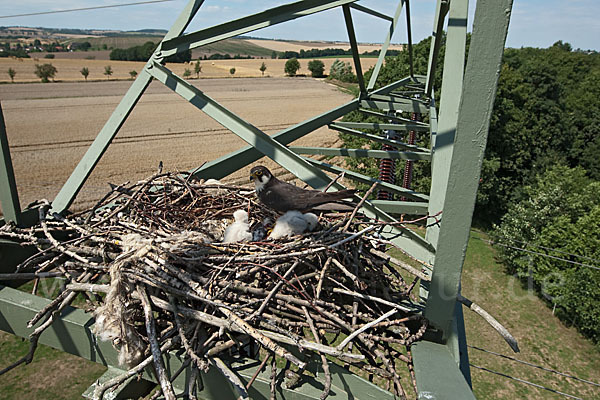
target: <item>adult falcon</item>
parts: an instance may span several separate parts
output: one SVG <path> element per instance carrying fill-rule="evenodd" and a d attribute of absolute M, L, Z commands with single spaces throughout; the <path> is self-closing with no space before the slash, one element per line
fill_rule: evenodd
<path fill-rule="evenodd" d="M 312 210 L 323 211 L 349 211 L 353 209 L 355 205 L 341 200 L 351 198 L 356 190 L 344 190 L 333 192 L 323 192 L 316 190 L 307 190 L 282 181 L 273 176 L 271 172 L 264 166 L 256 166 L 250 170 L 250 181 L 254 181 L 257 196 L 262 203 L 276 211 L 284 213 L 288 211 L 295 210 L 305 212 Z"/>

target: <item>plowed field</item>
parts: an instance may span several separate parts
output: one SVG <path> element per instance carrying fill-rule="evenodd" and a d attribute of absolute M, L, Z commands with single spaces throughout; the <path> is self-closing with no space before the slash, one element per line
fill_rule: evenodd
<path fill-rule="evenodd" d="M 119 102 L 131 83 L 127 81 L 30 84 L 12 84 L 0 85 L 0 97 L 7 127 L 8 136 L 22 207 L 39 198 L 53 199 Z M 117 183 L 142 179 L 155 172 L 160 160 L 168 170 L 189 170 L 246 145 L 241 139 L 221 126 L 158 82 L 153 82 L 86 183 L 72 209 L 76 210 L 89 206 L 109 189 L 108 182 Z M 191 81 L 207 94 L 268 134 L 274 133 L 347 102 L 351 98 L 328 83 L 310 78 L 251 78 L 247 79 L 203 79 Z M 324 127 L 300 140 L 297 144 L 312 146 L 331 146 L 337 139 L 337 134 Z M 249 167 L 233 175 L 228 179 L 245 183 Z M 262 160 L 266 165 L 275 166 L 274 162 Z"/>

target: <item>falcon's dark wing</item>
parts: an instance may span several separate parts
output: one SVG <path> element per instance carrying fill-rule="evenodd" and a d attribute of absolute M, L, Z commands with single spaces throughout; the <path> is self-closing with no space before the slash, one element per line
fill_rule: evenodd
<path fill-rule="evenodd" d="M 258 195 L 261 201 L 270 207 L 278 211 L 283 212 L 291 210 L 308 211 L 320 205 L 319 209 L 326 210 L 326 203 L 331 203 L 352 197 L 354 190 L 346 190 L 334 192 L 323 192 L 315 190 L 309 190 L 303 189 L 291 184 L 277 180 L 263 189 Z M 333 207 L 330 209 L 339 209 L 339 207 Z"/>

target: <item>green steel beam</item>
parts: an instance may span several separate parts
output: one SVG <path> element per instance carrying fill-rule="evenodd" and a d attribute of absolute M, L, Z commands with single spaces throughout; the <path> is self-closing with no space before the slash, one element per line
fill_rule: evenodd
<path fill-rule="evenodd" d="M 417 161 L 420 160 L 431 161 L 431 152 L 403 152 L 395 151 L 377 150 L 359 149 L 337 148 L 306 147 L 298 146 L 289 146 L 290 150 L 297 154 L 333 156 L 347 156 L 355 158 L 368 157 L 382 159 L 400 159 Z"/>
<path fill-rule="evenodd" d="M 389 16 L 372 9 L 369 8 L 355 3 L 351 4 L 350 3 L 350 7 L 357 10 L 376 17 L 392 22 L 393 22 L 393 18 Z"/>
<path fill-rule="evenodd" d="M 414 75 L 413 53 L 412 36 L 411 20 L 410 11 L 410 0 L 405 0 L 406 15 L 407 31 L 407 41 L 409 56 L 409 66 L 410 76 Z"/>
<path fill-rule="evenodd" d="M 414 121 L 394 115 L 385 114 L 362 108 L 358 111 L 364 114 L 377 117 L 398 123 L 407 123 L 429 128 L 429 124 L 418 121 Z"/>
<path fill-rule="evenodd" d="M 69 208 L 91 173 L 124 123 L 152 80 L 152 76 L 144 68 L 132 84 L 83 157 L 59 192 L 52 204 L 52 212 L 61 213 Z M 164 41 L 180 35 L 187 27 L 204 0 L 190 0 L 163 40 Z M 151 60 L 145 67 L 151 66 Z"/>
<path fill-rule="evenodd" d="M 0 203 L 5 220 L 13 222 L 19 226 L 21 223 L 21 211 L 11 157 L 2 108 L 0 103 L 0 192 Z"/>
<path fill-rule="evenodd" d="M 397 89 L 389 93 L 392 95 L 403 97 L 409 97 L 416 94 L 421 95 L 425 94 L 424 93 L 424 89 L 410 89 L 406 88 L 408 89 Z"/>
<path fill-rule="evenodd" d="M 460 289 L 460 279 L 466 250 L 480 174 L 501 64 L 503 51 L 509 24 L 512 0 L 478 0 L 476 8 L 473 29 L 465 75 L 467 84 L 463 87 L 454 142 L 454 150 L 449 165 L 448 182 L 445 189 L 442 221 L 437 240 L 437 249 L 427 305 L 426 315 L 431 323 L 446 332 L 449 328 L 454 314 L 456 299 Z M 450 12 L 452 16 L 452 8 L 457 0 L 452 0 Z M 442 103 L 447 96 L 442 92 Z"/>
<path fill-rule="evenodd" d="M 377 399 L 386 400 L 391 400 L 395 398 L 392 394 L 361 378 L 349 372 L 343 368 L 333 363 L 328 363 L 331 375 L 331 392 L 327 399 L 338 400 L 354 399 L 359 400 L 373 400 Z M 304 374 L 304 383 L 295 390 L 286 389 L 284 384 L 277 387 L 277 399 L 304 400 L 313 400 L 320 399 L 323 392 L 324 373 L 320 363 L 312 363 L 307 368 L 318 377 L 314 378 L 308 374 Z M 264 368 L 258 375 L 253 385 L 249 391 L 249 398 L 254 399 L 266 400 L 270 398 L 270 368 Z M 240 375 L 244 383 L 248 382 L 257 367 L 257 362 L 245 364 L 238 362 L 233 370 Z M 232 399 L 236 397 L 220 397 L 222 398 Z"/>
<path fill-rule="evenodd" d="M 426 260 L 431 259 L 435 250 L 431 244 L 424 238 L 417 233 L 403 226 L 388 226 L 379 233 L 382 237 L 392 241 L 403 249 L 409 255 L 419 260 Z M 413 192 L 407 192 L 407 189 L 376 180 L 372 178 L 319 161 L 307 157 L 306 160 L 321 169 L 337 174 L 344 172 L 348 178 L 365 183 L 371 184 L 376 181 L 380 182 L 380 186 L 389 191 L 399 191 L 406 197 L 417 197 L 419 201 L 427 200 L 427 196 Z M 370 201 L 366 201 L 363 206 L 362 211 L 367 217 L 374 218 L 384 221 L 398 221 L 382 210 L 375 207 Z"/>
<path fill-rule="evenodd" d="M 119 375 L 120 369 L 113 367 L 118 365 L 118 354 L 110 343 L 97 340 L 91 330 L 95 321 L 84 310 L 67 307 L 56 322 L 41 335 L 39 343 L 49 346 L 110 367 L 111 375 Z M 34 329 L 26 329 L 27 321 L 51 301 L 14 289 L 0 286 L 0 330 L 22 337 L 27 337 Z M 332 392 L 329 398 L 336 399 L 394 399 L 392 394 L 332 363 L 330 367 L 332 378 Z M 318 379 L 308 377 L 307 382 L 292 391 L 283 385 L 278 386 L 278 398 L 298 400 L 318 400 L 322 392 L 324 378 L 319 360 L 308 364 L 311 370 L 318 373 Z M 199 394 L 201 399 L 214 400 L 237 398 L 230 384 L 214 367 L 201 377 L 205 387 Z M 232 370 L 238 374 L 244 383 L 248 382 L 256 372 L 260 363 L 250 359 L 228 360 Z M 249 392 L 251 399 L 270 399 L 270 371 L 261 371 Z M 184 360 L 172 351 L 165 356 L 165 365 L 170 375 L 181 367 Z M 183 393 L 190 376 L 189 367 L 173 383 L 176 393 Z M 156 382 L 150 366 L 143 371 L 142 380 Z"/>
<path fill-rule="evenodd" d="M 83 311 L 71 307 L 67 307 L 53 325 L 42 334 L 39 342 L 52 347 L 87 359 L 105 365 L 118 365 L 118 354 L 109 342 L 97 341 L 91 331 L 94 319 Z M 0 286 L 0 330 L 22 337 L 28 337 L 34 330 L 27 328 L 27 322 L 40 310 L 48 304 L 50 300 L 7 287 Z"/>
<path fill-rule="evenodd" d="M 435 139 L 437 135 L 438 129 L 438 118 L 436 106 L 436 99 L 432 96 L 430 104 L 430 113 L 429 117 L 430 131 L 430 148 L 433 149 L 435 148 Z M 430 166 L 432 172 L 433 170 L 433 165 L 435 161 L 435 157 L 433 156 L 431 165 Z"/>
<path fill-rule="evenodd" d="M 440 112 L 438 118 L 431 121 L 432 125 L 430 141 L 433 154 L 431 165 L 431 172 L 432 180 L 430 193 L 429 214 L 434 215 L 442 210 L 447 184 L 449 170 L 459 109 L 460 99 L 463 84 L 465 48 L 466 43 L 468 0 L 457 0 L 452 3 L 452 7 L 449 11 L 449 18 L 456 22 L 449 25 L 446 41 L 446 50 L 442 80 L 441 94 L 444 99 L 440 104 Z M 426 237 L 437 249 L 440 224 L 427 226 Z M 430 295 L 430 288 L 431 282 L 423 282 L 420 286 L 420 297 L 426 302 Z M 435 265 L 435 259 L 430 259 L 428 264 Z M 431 105 L 435 102 L 432 91 Z M 431 107 L 431 112 L 436 112 L 435 108 Z M 426 271 L 430 276 L 433 271 Z M 433 124 L 437 125 L 434 130 Z"/>
<path fill-rule="evenodd" d="M 370 93 L 373 94 L 381 94 L 383 95 L 388 94 L 400 87 L 407 86 L 417 83 L 418 84 L 424 84 L 427 76 L 414 74 L 416 75 L 412 77 L 411 76 L 403 78 L 397 81 L 391 83 Z"/>
<path fill-rule="evenodd" d="M 362 107 L 381 110 L 390 111 L 412 112 L 413 113 L 427 114 L 429 111 L 428 107 L 419 101 L 413 100 L 404 100 L 400 99 L 392 101 L 383 101 L 364 99 L 366 100 L 361 100 L 360 105 Z"/>
<path fill-rule="evenodd" d="M 287 4 L 277 7 L 255 14 L 214 26 L 178 37 L 164 41 L 161 47 L 162 56 L 166 57 L 182 51 L 195 48 L 260 29 L 320 12 L 346 4 L 358 1 L 356 0 L 305 0 Z"/>
<path fill-rule="evenodd" d="M 428 206 L 426 202 L 397 201 L 379 200 L 371 200 L 371 203 L 378 208 L 385 212 L 396 214 L 423 215 L 427 215 L 427 208 Z"/>
<path fill-rule="evenodd" d="M 433 215 L 443 210 L 444 202 L 448 180 L 451 159 L 462 91 L 465 60 L 465 51 L 467 27 L 468 5 L 469 0 L 453 0 L 450 7 L 449 18 L 454 22 L 448 26 L 441 93 L 442 100 L 440 105 L 437 130 L 431 139 L 433 153 L 432 166 L 431 199 L 429 205 L 429 214 Z M 436 248 L 438 241 L 439 225 L 432 225 L 427 230 L 427 238 Z"/>
<path fill-rule="evenodd" d="M 451 329 L 446 344 L 448 348 L 455 360 L 459 360 L 458 365 L 468 385 L 472 387 L 467 343 L 466 336 L 466 332 L 463 313 L 463 306 L 460 302 L 456 302 L 455 309 L 455 314 L 453 320 Z"/>
<path fill-rule="evenodd" d="M 344 172 L 346 178 L 369 185 L 378 182 L 379 188 L 421 202 L 425 202 L 429 201 L 429 197 L 427 195 L 412 191 L 412 190 L 404 188 L 400 186 L 381 181 L 375 178 L 355 172 L 351 171 L 320 161 L 308 158 L 306 159 L 321 169 L 337 174 Z"/>
<path fill-rule="evenodd" d="M 118 400 L 144 398 L 156 387 L 156 383 L 144 379 L 140 379 L 135 375 L 126 380 L 114 390 L 103 396 L 105 399 Z M 122 369 L 109 366 L 106 372 L 102 375 L 90 386 L 86 390 L 82 395 L 83 398 L 91 400 L 94 399 L 94 392 L 97 387 L 108 381 L 124 374 L 126 371 Z"/>
<path fill-rule="evenodd" d="M 388 48 L 399 20 L 404 2 L 404 0 L 399 1 L 393 18 L 379 54 L 377 62 L 374 68 L 370 79 L 367 88 L 368 92 L 374 89 L 374 88 L 382 66 L 386 56 Z"/>
<path fill-rule="evenodd" d="M 367 95 L 367 91 L 365 86 L 364 79 L 356 37 L 350 8 L 348 4 L 344 4 L 342 7 L 346 26 L 351 47 L 356 73 L 358 83 L 360 91 L 359 97 L 363 98 Z"/>
<path fill-rule="evenodd" d="M 30 247 L 23 247 L 20 242 L 4 239 L 0 239 L 0 273 L 14 273 L 16 266 L 37 252 L 36 250 Z M 0 282 L 0 284 L 7 284 L 11 282 Z"/>
<path fill-rule="evenodd" d="M 468 383 L 462 374 L 452 354 L 445 345 L 422 340 L 412 345 L 411 350 L 418 392 L 418 399 L 455 400 L 476 400 Z"/>
<path fill-rule="evenodd" d="M 283 145 L 223 107 L 196 88 L 161 65 L 156 62 L 150 70 L 155 78 L 173 90 L 185 99 L 253 146 L 260 152 L 272 159 L 300 179 L 316 189 L 323 188 L 330 182 L 330 178 L 318 168 L 323 168 L 322 163 L 314 167 L 315 161 L 297 155 Z M 409 252 L 417 257 L 429 257 L 434 248 L 422 237 L 405 227 L 392 228 L 390 234 L 397 236 L 404 235 L 397 239 L 404 242 Z M 392 221 L 392 217 L 375 208 L 369 204 L 365 204 L 364 209 L 366 215 Z M 427 200 L 427 196 L 408 191 L 403 188 L 399 188 L 405 197 L 415 198 L 417 200 Z M 336 183 L 333 188 L 338 189 L 343 187 Z"/>
<path fill-rule="evenodd" d="M 193 170 L 194 176 L 199 179 L 204 179 L 211 178 L 220 179 L 260 159 L 264 155 L 252 146 L 247 146 L 212 161 L 208 162 L 199 168 Z M 352 101 L 332 110 L 283 130 L 271 136 L 275 140 L 285 145 L 290 143 L 321 127 L 322 127 L 358 108 L 357 100 Z"/>
<path fill-rule="evenodd" d="M 388 144 L 397 148 L 416 151 L 421 152 L 430 152 L 430 150 L 428 149 L 398 141 L 391 139 L 386 139 L 380 136 L 366 133 L 348 128 L 338 126 L 336 122 L 335 124 L 330 124 L 328 128 L 344 133 L 352 135 L 384 144 Z"/>
<path fill-rule="evenodd" d="M 429 103 L 428 101 L 414 98 L 415 97 L 402 96 L 395 92 L 386 95 L 372 94 L 369 98 L 369 100 L 388 102 L 409 103 L 419 103 L 425 107 L 427 107 Z"/>
<path fill-rule="evenodd" d="M 371 123 L 349 122 L 341 122 L 336 122 L 336 126 L 344 127 L 354 129 L 369 129 L 388 130 L 403 131 L 405 132 L 410 131 L 414 131 L 429 132 L 429 125 L 412 123 L 393 124 L 391 123 L 377 123 L 379 122 Z"/>
<path fill-rule="evenodd" d="M 300 179 L 317 189 L 324 188 L 330 182 L 330 178 L 324 173 L 271 137 L 221 105 L 194 86 L 176 75 L 163 66 L 155 62 L 153 67 L 149 70 L 153 77 L 178 94 L 201 111 L 257 149 L 261 153 L 281 165 Z"/>
<path fill-rule="evenodd" d="M 100 160 L 103 155 L 150 83 L 152 78 L 149 74 L 142 70 L 124 96 L 117 107 L 100 132 L 88 149 L 66 182 L 61 189 L 52 203 L 52 208 L 51 212 L 61 213 L 69 208 L 91 173 Z"/>
<path fill-rule="evenodd" d="M 428 61 L 427 76 L 425 87 L 425 93 L 427 96 L 431 96 L 433 88 L 433 84 L 435 79 L 435 74 L 441 43 L 444 21 L 448 11 L 448 0 L 437 0 L 432 37 L 433 39 L 431 43 Z"/>

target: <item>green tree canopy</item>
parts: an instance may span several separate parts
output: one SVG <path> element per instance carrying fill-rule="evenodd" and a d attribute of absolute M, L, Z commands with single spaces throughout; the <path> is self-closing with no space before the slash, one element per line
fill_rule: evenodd
<path fill-rule="evenodd" d="M 557 165 L 538 175 L 533 182 L 522 188 L 520 198 L 509 205 L 508 210 L 492 234 L 495 242 L 499 243 L 498 253 L 509 273 L 516 274 L 524 279 L 531 279 L 535 286 L 555 304 L 561 307 L 561 316 L 575 322 L 582 332 L 600 343 L 600 271 L 579 264 L 597 264 L 589 260 L 600 259 L 600 182 L 590 180 L 584 169 Z"/>
<path fill-rule="evenodd" d="M 289 76 L 295 76 L 297 72 L 300 68 L 300 64 L 298 60 L 296 58 L 292 58 L 288 60 L 287 60 L 284 66 L 284 72 Z"/>
<path fill-rule="evenodd" d="M 39 77 L 43 83 L 45 83 L 49 82 L 49 79 L 54 79 L 55 75 L 56 75 L 57 71 L 56 67 L 49 63 L 46 63 L 41 65 L 37 64 L 35 66 L 35 72 L 34 70 L 35 75 Z"/>
<path fill-rule="evenodd" d="M 157 46 L 153 41 L 149 41 L 144 44 L 139 46 L 135 46 L 125 49 L 117 48 L 112 50 L 109 56 L 111 60 L 132 61 L 146 61 L 150 59 Z M 191 50 L 187 50 L 173 55 L 166 58 L 164 62 L 172 63 L 186 63 L 191 61 Z"/>
<path fill-rule="evenodd" d="M 114 71 L 113 71 L 111 66 L 110 65 L 106 65 L 108 66 L 105 66 L 103 74 L 107 76 L 107 80 L 112 75 Z"/>
<path fill-rule="evenodd" d="M 86 81 L 87 81 L 87 79 L 89 75 L 89 69 L 87 67 L 83 67 L 80 71 L 80 72 Z"/>
<path fill-rule="evenodd" d="M 8 70 L 7 72 L 11 80 L 11 82 L 14 82 L 14 78 L 16 75 L 16 71 L 12 68 L 8 68 Z"/>
<path fill-rule="evenodd" d="M 202 66 L 199 59 L 198 59 L 194 65 L 194 72 L 196 73 L 197 77 L 198 79 L 199 77 L 199 73 L 203 72 L 202 71 Z"/>
<path fill-rule="evenodd" d="M 325 66 L 323 62 L 320 60 L 310 60 L 308 64 L 308 68 L 311 72 L 312 77 L 322 77 L 324 73 Z"/>
<path fill-rule="evenodd" d="M 357 78 L 352 71 L 352 67 L 350 63 L 346 62 L 336 59 L 330 68 L 329 76 L 331 79 L 335 79 L 344 82 L 356 82 Z"/>
<path fill-rule="evenodd" d="M 537 174 L 558 163 L 563 163 L 571 167 L 583 166 L 590 177 L 600 180 L 600 54 L 596 52 L 573 50 L 569 44 L 560 41 L 546 49 L 532 48 L 510 49 L 505 50 L 491 122 L 477 199 L 476 218 L 480 221 L 497 222 L 506 211 L 511 199 L 518 194 L 519 188 L 531 182 Z M 406 50 L 393 57 L 387 57 L 376 82 L 377 89 L 409 75 L 409 56 Z M 426 74 L 431 37 L 413 46 L 414 73 Z M 429 165 L 419 162 L 414 165 L 414 186 L 428 191 Z M 437 105 L 443 100 L 440 95 L 441 80 L 445 50 L 445 37 L 443 37 L 434 80 L 435 96 Z M 330 74 L 336 75 L 343 69 L 344 61 L 336 61 Z M 357 121 L 367 118 L 357 113 L 350 117 Z M 419 136 L 422 145 L 428 145 L 428 138 Z M 373 69 L 365 72 L 365 80 L 369 80 Z M 467 36 L 467 50 L 470 41 Z"/>

